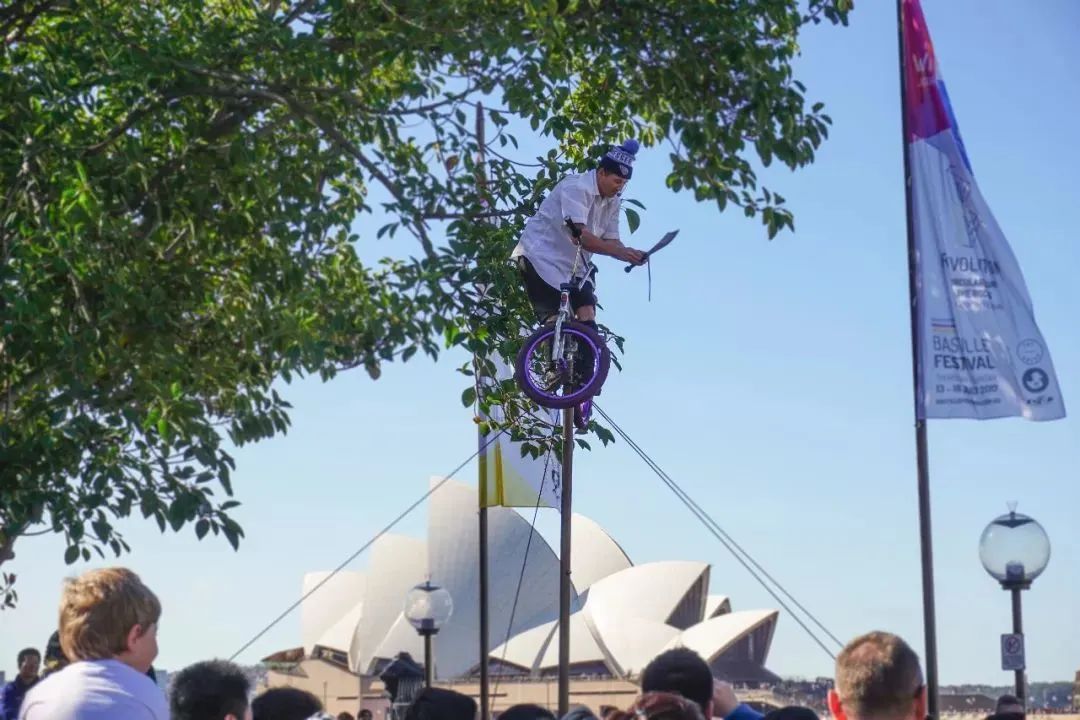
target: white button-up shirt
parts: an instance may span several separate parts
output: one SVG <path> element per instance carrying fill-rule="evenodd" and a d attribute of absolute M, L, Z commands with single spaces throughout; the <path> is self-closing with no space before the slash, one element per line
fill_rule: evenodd
<path fill-rule="evenodd" d="M 582 223 L 592 234 L 604 239 L 619 239 L 619 217 L 621 202 L 620 197 L 603 198 L 598 191 L 595 170 L 582 174 L 568 176 L 559 182 L 542 202 L 536 214 L 527 221 L 525 229 L 511 257 L 524 256 L 531 262 L 539 276 L 555 289 L 570 278 L 577 249 L 564 220 L 568 216 L 576 223 Z M 586 271 L 592 254 L 582 250 L 584 266 L 577 267 L 577 277 L 582 277 Z"/>

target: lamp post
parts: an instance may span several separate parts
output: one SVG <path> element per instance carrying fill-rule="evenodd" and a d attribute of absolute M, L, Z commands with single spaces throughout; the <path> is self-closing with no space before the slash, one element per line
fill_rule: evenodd
<path fill-rule="evenodd" d="M 1051 552 L 1049 539 L 1043 527 L 1031 517 L 1016 512 L 1016 503 L 1009 503 L 1009 512 L 994 519 L 983 531 L 979 544 L 980 560 L 987 573 L 1000 583 L 1003 588 L 1012 594 L 1013 639 L 1003 639 L 1003 670 L 1009 653 L 1005 646 L 1007 642 L 1015 643 L 1018 657 L 1011 667 L 1015 672 L 1016 697 L 1025 703 L 1025 664 L 1023 660 L 1023 638 L 1021 592 L 1030 588 L 1032 583 L 1045 569 L 1049 561 Z"/>
<path fill-rule="evenodd" d="M 449 619 L 453 611 L 452 598 L 447 590 L 431 583 L 430 579 L 414 587 L 406 596 L 404 614 L 407 619 L 424 639 L 424 657 L 425 687 L 431 688 L 434 677 L 434 663 L 432 649 L 432 638 Z"/>

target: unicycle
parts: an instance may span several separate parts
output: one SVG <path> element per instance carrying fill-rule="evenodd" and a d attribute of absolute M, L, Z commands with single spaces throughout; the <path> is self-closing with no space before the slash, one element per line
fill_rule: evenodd
<path fill-rule="evenodd" d="M 602 337 L 591 327 L 573 319 L 570 303 L 570 293 L 584 283 L 584 278 L 575 284 L 573 280 L 582 256 L 579 246 L 569 281 L 561 284 L 559 309 L 554 318 L 532 333 L 525 341 L 517 357 L 515 365 L 515 380 L 523 392 L 540 406 L 551 409 L 574 408 L 574 421 L 579 430 L 587 429 L 591 414 L 593 397 L 600 391 L 610 369 L 610 352 Z M 580 231 L 567 217 L 567 223 L 575 237 L 580 236 Z"/>

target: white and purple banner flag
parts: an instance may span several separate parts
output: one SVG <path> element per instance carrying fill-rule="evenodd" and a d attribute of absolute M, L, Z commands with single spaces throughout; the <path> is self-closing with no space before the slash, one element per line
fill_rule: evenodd
<path fill-rule="evenodd" d="M 918 418 L 964 418 L 987 419 L 1012 416 L 1041 421 L 1065 417 L 1065 409 L 1049 351 L 1035 320 L 1032 304 L 1017 259 L 978 189 L 936 60 L 931 40 L 918 0 L 903 0 L 905 89 L 908 135 L 905 140 L 911 168 L 913 229 L 915 234 L 919 316 L 917 320 L 921 353 L 916 392 Z"/>

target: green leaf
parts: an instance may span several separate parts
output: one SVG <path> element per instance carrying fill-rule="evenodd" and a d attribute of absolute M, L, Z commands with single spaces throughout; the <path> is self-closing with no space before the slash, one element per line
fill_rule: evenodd
<path fill-rule="evenodd" d="M 631 234 L 634 234 L 640 225 L 640 217 L 637 212 L 629 208 L 623 208 L 627 218 L 628 224 Z"/>
<path fill-rule="evenodd" d="M 469 386 L 462 392 L 461 399 L 462 405 L 466 407 L 470 407 L 474 405 L 477 396 L 475 386 Z"/>
<path fill-rule="evenodd" d="M 64 556 L 64 562 L 69 565 L 74 564 L 80 558 L 80 547 L 72 545 L 66 548 Z"/>
<path fill-rule="evenodd" d="M 185 524 L 187 517 L 186 505 L 187 507 L 186 497 L 182 496 L 171 502 L 168 511 L 168 522 L 174 531 L 179 531 L 181 527 Z"/>
<path fill-rule="evenodd" d="M 224 535 L 234 550 L 238 550 L 239 544 L 239 539 L 242 534 L 242 530 L 233 522 L 226 520 L 221 527 Z"/>
<path fill-rule="evenodd" d="M 205 517 L 196 522 L 195 529 L 196 537 L 201 540 L 208 532 L 210 525 L 209 521 Z"/>

